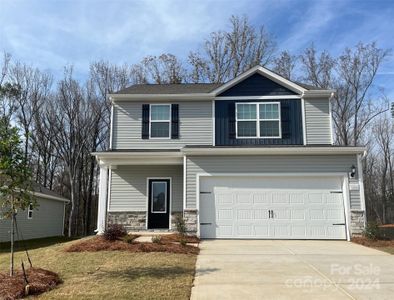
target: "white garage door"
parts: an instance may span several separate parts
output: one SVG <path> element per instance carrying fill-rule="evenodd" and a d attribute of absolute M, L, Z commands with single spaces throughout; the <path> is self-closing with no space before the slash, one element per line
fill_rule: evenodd
<path fill-rule="evenodd" d="M 218 177 L 200 177 L 200 234 L 202 238 L 228 238 L 305 239 L 346 239 L 345 211 L 342 190 L 342 179 L 338 177 L 243 177 Z"/>

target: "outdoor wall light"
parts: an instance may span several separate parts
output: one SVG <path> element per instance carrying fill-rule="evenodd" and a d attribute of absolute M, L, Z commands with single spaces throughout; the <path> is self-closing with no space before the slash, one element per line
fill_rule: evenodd
<path fill-rule="evenodd" d="M 351 167 L 351 170 L 349 174 L 350 176 L 350 178 L 354 178 L 356 173 L 356 168 L 353 164 Z"/>

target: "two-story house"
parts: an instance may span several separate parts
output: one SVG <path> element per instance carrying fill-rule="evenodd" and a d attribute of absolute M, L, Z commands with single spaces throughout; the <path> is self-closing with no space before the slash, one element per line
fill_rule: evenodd
<path fill-rule="evenodd" d="M 182 214 L 189 230 L 204 238 L 299 239 L 349 239 L 352 234 L 360 233 L 365 224 L 365 207 L 361 161 L 365 148 L 334 146 L 330 100 L 334 92 L 290 81 L 258 65 L 225 84 L 155 84 L 135 85 L 110 95 L 112 105 L 110 147 L 108 151 L 94 153 L 100 163 L 99 207 L 98 212 L 98 233 L 103 233 L 107 224 L 116 223 L 125 225 L 129 230 L 174 229 L 174 215 Z"/>

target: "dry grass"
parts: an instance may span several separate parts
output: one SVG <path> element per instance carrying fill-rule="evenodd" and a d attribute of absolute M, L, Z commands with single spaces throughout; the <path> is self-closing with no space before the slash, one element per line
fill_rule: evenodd
<path fill-rule="evenodd" d="M 54 289 L 38 296 L 39 299 L 148 299 L 189 299 L 194 274 L 196 255 L 159 252 L 148 253 L 144 252 L 116 251 L 82 252 L 67 252 L 63 250 L 74 244 L 91 239 L 87 238 L 81 240 L 48 246 L 30 251 L 31 256 L 34 266 L 56 271 L 64 282 Z M 7 270 L 9 257 L 7 253 L 0 253 L 0 270 Z M 24 253 L 18 252 L 15 260 L 19 262 L 21 258 L 25 259 Z"/>
<path fill-rule="evenodd" d="M 351 241 L 358 244 L 369 247 L 379 250 L 387 252 L 391 254 L 394 254 L 394 240 L 371 240 L 364 237 L 353 237 Z"/>
<path fill-rule="evenodd" d="M 83 240 L 79 242 L 74 243 L 65 249 L 66 252 L 80 252 L 115 251 L 126 251 L 139 253 L 140 252 L 164 252 L 182 254 L 192 254 L 197 255 L 200 249 L 197 247 L 187 245 L 183 246 L 179 244 L 169 243 L 164 243 L 161 239 L 160 243 L 141 243 L 137 242 L 131 243 L 124 242 L 123 240 L 109 241 L 101 237 L 95 237 Z"/>

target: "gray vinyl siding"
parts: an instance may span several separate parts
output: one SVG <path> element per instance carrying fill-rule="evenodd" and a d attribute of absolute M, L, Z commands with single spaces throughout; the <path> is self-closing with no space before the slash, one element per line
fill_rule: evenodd
<path fill-rule="evenodd" d="M 37 198 L 38 205 L 34 210 L 32 219 L 27 219 L 27 211 L 19 211 L 16 217 L 19 229 L 22 233 L 24 239 L 31 239 L 56 236 L 60 236 L 63 235 L 64 202 L 60 201 L 41 198 Z M 10 241 L 10 219 L 0 219 L 0 242 Z M 17 237 L 15 234 L 15 240 Z"/>
<path fill-rule="evenodd" d="M 331 130 L 330 113 L 329 111 L 330 107 L 329 103 L 329 99 L 326 98 L 322 99 L 304 99 L 305 111 L 306 139 L 306 143 L 310 145 L 317 144 L 331 144 Z"/>
<path fill-rule="evenodd" d="M 186 209 L 196 209 L 196 174 L 201 173 L 294 173 L 331 173 L 341 172 L 348 173 L 352 165 L 357 165 L 357 159 L 356 155 L 342 155 L 322 156 L 317 156 L 191 156 L 187 157 Z M 360 196 L 356 197 L 354 193 L 351 193 L 351 198 L 352 210 L 360 206 Z"/>
<path fill-rule="evenodd" d="M 147 211 L 147 178 L 166 177 L 171 177 L 172 181 L 172 193 L 171 206 L 173 212 L 181 212 L 183 208 L 183 166 L 179 165 L 157 165 L 153 166 L 147 165 L 136 165 L 132 166 L 120 166 L 116 169 L 112 170 L 111 178 L 110 193 L 109 211 Z"/>
<path fill-rule="evenodd" d="M 180 148 L 186 145 L 212 145 L 213 132 L 212 125 L 212 101 L 198 101 L 188 102 L 167 102 L 171 104 L 179 104 L 179 139 L 141 139 L 142 113 L 142 102 L 118 102 L 114 105 L 113 116 L 113 140 L 112 149 L 121 149 L 152 148 L 156 147 L 167 148 Z M 153 103 L 145 102 L 143 103 L 155 104 Z"/>

